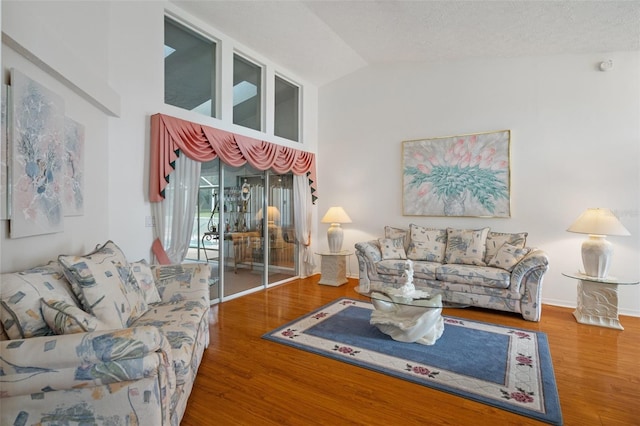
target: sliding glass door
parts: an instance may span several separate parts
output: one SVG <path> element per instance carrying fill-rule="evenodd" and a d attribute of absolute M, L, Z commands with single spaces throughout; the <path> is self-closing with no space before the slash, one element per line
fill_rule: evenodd
<path fill-rule="evenodd" d="M 217 160 L 202 165 L 200 193 L 189 258 L 210 263 L 212 271 L 211 301 L 237 296 L 269 286 L 297 276 L 297 245 L 295 239 L 293 188 L 293 174 L 279 175 L 254 169 L 247 164 L 238 168 L 222 164 Z"/>

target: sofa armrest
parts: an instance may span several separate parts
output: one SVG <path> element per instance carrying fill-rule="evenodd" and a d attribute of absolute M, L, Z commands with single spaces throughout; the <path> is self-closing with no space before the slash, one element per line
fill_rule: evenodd
<path fill-rule="evenodd" d="M 359 291 L 364 292 L 370 291 L 371 282 L 372 278 L 374 281 L 379 279 L 375 266 L 376 263 L 382 260 L 382 253 L 377 239 L 364 242 L 355 243 L 355 251 L 359 267 Z"/>
<path fill-rule="evenodd" d="M 532 321 L 539 321 L 541 312 L 541 301 L 543 277 L 549 267 L 548 257 L 546 253 L 540 249 L 532 248 L 528 255 L 526 256 L 516 265 L 511 274 L 511 287 L 513 291 L 519 291 L 522 295 L 521 304 L 522 314 L 525 319 Z"/>
<path fill-rule="evenodd" d="M 149 325 L 119 330 L 99 331 L 66 335 L 37 337 L 0 342 L 0 369 L 3 373 L 0 377 L 0 398 L 5 398 L 57 390 L 93 387 L 112 383 L 133 381 L 158 375 L 171 393 L 175 387 L 175 375 L 170 344 L 158 328 Z"/>
<path fill-rule="evenodd" d="M 382 260 L 382 253 L 379 244 L 377 240 L 371 240 L 369 241 L 356 243 L 355 246 L 356 251 L 362 254 L 366 259 L 372 263 L 375 263 Z"/>
<path fill-rule="evenodd" d="M 545 252 L 539 249 L 532 248 L 528 254 L 513 268 L 511 275 L 511 285 L 516 285 L 516 290 L 532 271 L 537 270 L 541 270 L 545 273 L 548 268 L 548 258 Z"/>
<path fill-rule="evenodd" d="M 208 264 L 202 263 L 185 263 L 173 265 L 151 265 L 157 288 L 163 303 L 175 303 L 184 300 L 195 300 L 204 302 L 206 307 L 210 305 L 209 294 L 209 289 L 210 269 Z"/>

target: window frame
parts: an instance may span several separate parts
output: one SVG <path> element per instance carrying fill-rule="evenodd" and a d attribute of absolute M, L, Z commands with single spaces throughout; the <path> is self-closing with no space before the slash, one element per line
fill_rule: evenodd
<path fill-rule="evenodd" d="M 274 84 L 273 107 L 273 132 L 274 136 L 278 137 L 298 143 L 302 143 L 302 98 L 303 86 L 297 83 L 293 80 L 285 76 L 281 73 L 275 71 L 273 80 Z M 277 114 L 277 81 L 278 79 L 296 88 L 297 89 L 296 128 L 296 139 L 291 139 L 285 136 L 278 135 L 276 132 Z"/>
<path fill-rule="evenodd" d="M 211 71 L 213 74 L 211 108 L 212 110 L 210 115 L 206 115 L 196 111 L 195 109 L 189 110 L 185 108 L 171 104 L 166 103 L 166 89 L 163 89 L 163 103 L 172 107 L 198 114 L 202 116 L 220 119 L 222 112 L 222 86 L 221 69 L 223 44 L 222 40 L 203 30 L 172 12 L 165 10 L 163 17 L 163 45 L 166 46 L 166 34 L 164 31 L 164 26 L 167 20 L 171 21 L 173 25 L 183 29 L 186 32 L 212 43 L 215 47 L 215 53 L 213 56 L 213 65 Z M 166 85 L 165 65 L 163 60 L 163 84 Z"/>
<path fill-rule="evenodd" d="M 231 123 L 234 125 L 265 134 L 267 134 L 266 130 L 266 79 L 267 67 L 261 62 L 254 59 L 249 55 L 247 55 L 238 50 L 234 49 L 232 56 L 232 76 L 231 80 L 232 82 Z M 249 65 L 253 65 L 260 70 L 260 86 L 257 94 L 259 97 L 259 111 L 258 113 L 259 129 L 255 129 L 235 122 L 235 116 L 234 107 L 235 99 L 233 93 L 235 86 L 235 65 L 236 57 Z"/>

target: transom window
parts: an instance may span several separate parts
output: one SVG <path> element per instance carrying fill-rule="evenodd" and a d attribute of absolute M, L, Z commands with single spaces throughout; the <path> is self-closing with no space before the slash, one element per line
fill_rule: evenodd
<path fill-rule="evenodd" d="M 239 55 L 234 54 L 233 81 L 233 123 L 249 128 L 260 131 L 262 130 L 262 68 Z"/>
<path fill-rule="evenodd" d="M 281 137 L 294 141 L 299 141 L 299 87 L 276 75 L 275 77 L 274 133 L 275 135 Z"/>
<path fill-rule="evenodd" d="M 164 66 L 165 70 L 165 103 L 188 110 L 195 111 L 207 116 L 215 117 L 216 82 L 216 43 L 201 36 L 165 16 Z"/>
<path fill-rule="evenodd" d="M 238 53 L 233 53 L 233 57 L 224 55 L 221 46 L 226 41 L 220 41 L 182 23 L 173 17 L 164 16 L 164 103 L 207 116 L 218 118 L 249 129 L 266 132 L 265 128 L 275 136 L 297 142 L 301 142 L 301 87 L 277 72 L 273 80 L 265 81 L 265 71 L 270 65 L 259 64 Z M 227 103 L 229 87 L 220 87 L 221 81 L 226 82 L 228 73 L 233 73 L 232 106 Z M 265 97 L 265 93 L 273 93 L 273 97 Z M 273 121 L 266 124 L 267 117 Z"/>

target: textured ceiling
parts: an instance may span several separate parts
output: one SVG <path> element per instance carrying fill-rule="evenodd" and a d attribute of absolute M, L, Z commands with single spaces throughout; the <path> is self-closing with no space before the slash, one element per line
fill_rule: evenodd
<path fill-rule="evenodd" d="M 196 1 L 170 0 L 174 4 L 284 68 L 317 85 L 321 86 L 367 65 L 403 61 L 445 61 L 476 57 L 508 57 L 640 50 L 640 1 L 479 1 L 433 1 L 373 0 L 345 1 L 335 0 L 313 1 L 290 0 L 286 1 Z"/>

